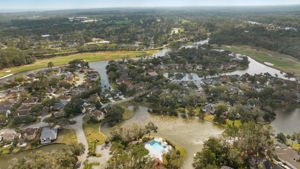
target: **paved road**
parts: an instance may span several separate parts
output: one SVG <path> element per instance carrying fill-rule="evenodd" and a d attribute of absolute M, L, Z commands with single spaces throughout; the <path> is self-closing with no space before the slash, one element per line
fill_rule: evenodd
<path fill-rule="evenodd" d="M 280 143 L 279 142 L 277 147 L 276 145 L 275 151 L 277 155 L 281 161 L 286 163 L 291 167 L 295 169 L 300 169 L 300 163 L 296 161 L 296 160 L 300 158 L 300 155 L 294 150 L 292 148 Z"/>
<path fill-rule="evenodd" d="M 51 117 L 51 114 L 49 114 L 47 115 L 41 116 L 40 118 L 40 122 L 36 123 L 23 127 L 24 128 L 39 128 L 51 125 L 48 123 L 44 122 L 44 118 L 45 119 L 49 117 Z"/>
<path fill-rule="evenodd" d="M 111 156 L 110 153 L 110 149 L 111 145 L 105 146 L 104 144 L 102 145 L 98 145 L 96 149 L 96 153 L 99 154 L 101 154 L 101 157 L 89 157 L 88 159 L 90 163 L 97 162 L 101 163 L 99 164 L 101 165 L 93 166 L 93 169 L 104 169 L 106 166 L 108 161 Z"/>
<path fill-rule="evenodd" d="M 78 143 L 82 143 L 84 145 L 85 149 L 84 153 L 79 157 L 78 164 L 80 164 L 80 165 L 79 169 L 83 169 L 84 167 L 83 162 L 87 159 L 88 155 L 88 143 L 86 137 L 84 133 L 83 126 L 83 120 L 84 114 L 82 115 L 80 115 L 72 119 L 70 119 L 76 121 L 76 123 L 72 125 L 66 126 L 69 128 L 73 129 L 75 132 L 77 136 Z"/>
<path fill-rule="evenodd" d="M 104 108 L 110 105 L 113 105 L 122 103 L 130 101 L 137 97 L 138 97 L 148 92 L 149 91 L 143 91 L 145 92 L 141 92 L 131 97 L 125 98 L 125 99 L 113 102 L 112 102 L 105 104 L 102 105 L 102 108 Z"/>
<path fill-rule="evenodd" d="M 76 134 L 78 142 L 78 143 L 82 143 L 84 145 L 85 149 L 84 153 L 79 157 L 78 163 L 79 169 L 83 169 L 84 167 L 83 162 L 87 159 L 91 162 L 100 162 L 100 166 L 94 166 L 94 169 L 100 169 L 105 168 L 105 166 L 111 155 L 110 154 L 110 147 L 103 147 L 103 145 L 97 146 L 96 151 L 96 153 L 101 154 L 101 157 L 88 157 L 88 144 L 83 128 L 83 118 L 86 114 L 82 114 L 71 119 L 77 122 L 75 124 L 66 126 L 66 128 L 69 128 L 74 130 Z M 37 123 L 30 125 L 22 127 L 23 128 L 38 128 L 42 127 L 49 126 L 49 123 L 43 122 L 43 120 L 51 116 L 51 114 L 47 114 L 49 115 L 41 116 L 41 121 Z M 102 108 L 104 108 L 110 105 L 113 105 L 122 103 L 130 101 L 137 97 L 138 97 L 146 93 L 148 91 L 144 91 L 144 92 L 139 93 L 134 96 L 121 100 L 114 102 L 108 103 L 103 105 Z M 3 131 L 8 130 L 3 128 L 0 132 Z M 99 127 L 99 132 L 101 132 L 101 130 Z"/>
<path fill-rule="evenodd" d="M 102 108 L 106 108 L 108 106 L 122 103 L 130 101 L 134 99 L 136 97 L 132 96 L 134 97 L 129 97 L 125 99 L 113 102 L 112 102 L 102 105 Z"/>

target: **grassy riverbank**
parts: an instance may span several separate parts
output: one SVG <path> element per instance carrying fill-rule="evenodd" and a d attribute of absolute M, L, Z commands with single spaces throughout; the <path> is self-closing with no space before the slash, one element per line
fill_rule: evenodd
<path fill-rule="evenodd" d="M 18 73 L 47 67 L 49 62 L 53 62 L 55 66 L 57 66 L 64 65 L 71 61 L 75 59 L 83 59 L 88 62 L 100 61 L 107 60 L 120 59 L 125 57 L 128 58 L 132 58 L 144 56 L 153 54 L 154 53 L 158 51 L 154 50 L 150 50 L 148 51 L 105 51 L 101 52 L 83 53 L 76 54 L 65 56 L 60 56 L 44 59 L 40 59 L 35 62 L 32 64 L 25 65 L 21 66 L 8 68 L 0 70 L 0 77 L 2 77 L 10 74 L 14 74 Z"/>
<path fill-rule="evenodd" d="M 291 56 L 272 51 L 265 49 L 256 47 L 246 46 L 222 46 L 223 49 L 226 50 L 233 52 L 242 54 L 247 55 L 259 62 L 263 63 L 267 62 L 272 64 L 274 65 L 267 65 L 269 66 L 277 69 L 281 71 L 291 73 L 295 73 L 296 76 L 300 77 L 300 60 Z"/>

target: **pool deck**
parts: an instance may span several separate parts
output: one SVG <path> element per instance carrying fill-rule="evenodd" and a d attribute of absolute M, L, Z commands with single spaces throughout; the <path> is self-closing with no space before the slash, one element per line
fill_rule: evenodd
<path fill-rule="evenodd" d="M 172 148 L 172 146 L 168 145 L 168 143 L 162 140 L 164 139 L 161 138 L 155 138 L 151 140 L 146 143 L 145 142 L 145 147 L 149 152 L 149 156 L 154 159 L 160 159 L 158 160 L 163 161 L 163 155 L 169 152 Z M 153 147 L 154 145 L 150 143 L 153 143 L 153 141 L 156 147 Z M 162 147 L 157 147 L 157 146 L 161 146 Z"/>

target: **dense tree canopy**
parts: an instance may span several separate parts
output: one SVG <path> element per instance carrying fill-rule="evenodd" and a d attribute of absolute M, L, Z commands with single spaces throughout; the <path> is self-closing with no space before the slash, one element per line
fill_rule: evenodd
<path fill-rule="evenodd" d="M 60 150 L 49 152 L 42 151 L 38 151 L 33 153 L 31 153 L 17 161 L 10 166 L 11 169 L 42 169 L 40 168 L 47 169 L 56 169 L 60 168 L 69 169 L 75 168 L 74 167 L 77 161 L 77 156 L 78 156 L 83 153 L 84 149 L 82 144 L 72 144 L 67 146 L 67 147 Z"/>
<path fill-rule="evenodd" d="M 241 168 L 258 167 L 262 161 L 266 160 L 274 156 L 274 146 L 272 138 L 271 140 L 272 133 L 271 135 L 270 127 L 260 124 L 256 124 L 255 122 L 243 123 L 240 127 L 233 126 L 225 130 L 223 137 L 219 138 L 211 138 L 204 143 L 204 147 L 202 151 L 197 153 L 195 157 L 193 166 L 197 169 L 204 169 L 208 166 L 215 168 L 219 168 L 222 166 L 229 166 L 235 168 Z"/>

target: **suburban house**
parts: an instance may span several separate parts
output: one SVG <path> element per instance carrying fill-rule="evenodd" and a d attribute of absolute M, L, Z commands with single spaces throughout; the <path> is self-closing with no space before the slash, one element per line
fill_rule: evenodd
<path fill-rule="evenodd" d="M 18 109 L 17 111 L 13 113 L 15 115 L 19 117 L 24 117 L 28 115 L 30 115 L 31 105 L 30 104 L 26 104 L 22 103 L 22 104 Z"/>
<path fill-rule="evenodd" d="M 20 138 L 22 136 L 14 130 L 12 129 L 3 129 L 5 130 L 1 131 L 0 135 L 0 139 L 1 141 L 4 140 L 5 142 L 9 142 L 10 143 L 14 141 L 14 139 Z"/>
<path fill-rule="evenodd" d="M 102 111 L 98 110 L 96 110 L 90 113 L 90 115 L 96 119 L 94 120 L 100 121 L 104 119 L 105 115 Z"/>
<path fill-rule="evenodd" d="M 58 111 L 63 108 L 68 104 L 68 101 L 61 101 L 63 100 L 60 101 L 55 103 L 53 107 L 53 110 Z"/>
<path fill-rule="evenodd" d="M 31 140 L 35 139 L 38 133 L 38 128 L 27 128 L 24 130 L 23 137 L 27 140 Z"/>
<path fill-rule="evenodd" d="M 64 110 L 60 110 L 55 112 L 54 111 L 53 116 L 56 118 L 65 117 L 66 116 L 66 112 L 65 114 Z"/>
<path fill-rule="evenodd" d="M 33 105 L 38 103 L 38 98 L 34 97 L 30 98 L 29 98 L 22 102 L 24 104 Z"/>
<path fill-rule="evenodd" d="M 41 144 L 48 144 L 57 139 L 57 135 L 58 129 L 51 128 L 47 127 L 43 128 L 42 129 L 40 138 Z"/>

